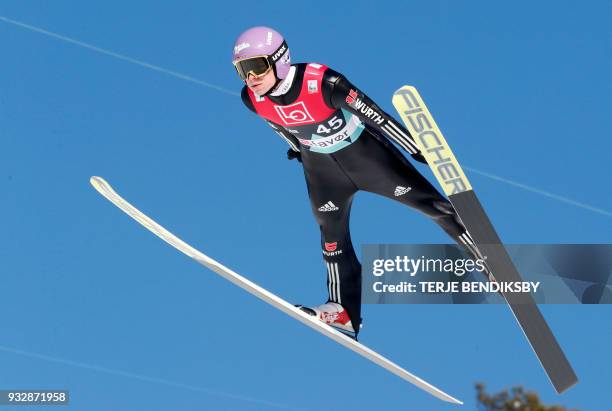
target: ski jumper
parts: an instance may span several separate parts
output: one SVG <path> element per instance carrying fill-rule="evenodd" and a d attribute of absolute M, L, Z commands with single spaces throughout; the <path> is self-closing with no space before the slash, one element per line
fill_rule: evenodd
<path fill-rule="evenodd" d="M 422 160 L 418 147 L 408 131 L 339 73 L 323 65 L 313 63 L 293 65 L 285 79 L 268 95 L 258 96 L 245 86 L 242 91 L 242 100 L 248 108 L 265 119 L 275 132 L 285 139 L 293 151 L 300 152 L 312 209 L 321 232 L 321 247 L 327 270 L 328 301 L 339 303 L 346 309 L 357 333 L 361 322 L 361 266 L 357 258 L 350 238 L 349 219 L 352 200 L 357 191 L 362 190 L 384 196 L 416 209 L 430 218 L 470 253 L 474 254 L 469 236 L 449 201 L 440 194 L 414 167 L 389 140 L 393 141 L 421 162 Z"/>

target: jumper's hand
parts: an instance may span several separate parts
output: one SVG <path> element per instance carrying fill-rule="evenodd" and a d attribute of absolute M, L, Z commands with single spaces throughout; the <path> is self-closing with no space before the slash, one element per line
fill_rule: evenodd
<path fill-rule="evenodd" d="M 287 156 L 288 160 L 290 160 L 297 159 L 300 163 L 302 162 L 301 153 L 302 152 L 291 150 L 293 149 L 289 149 L 287 152 Z"/>

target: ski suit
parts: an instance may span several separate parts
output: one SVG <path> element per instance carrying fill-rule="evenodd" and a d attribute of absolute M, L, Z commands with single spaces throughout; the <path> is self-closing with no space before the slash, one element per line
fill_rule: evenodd
<path fill-rule="evenodd" d="M 414 167 L 389 140 L 395 142 L 417 160 L 424 162 L 417 145 L 408 131 L 339 73 L 321 64 L 303 64 L 292 65 L 287 77 L 270 93 L 259 97 L 245 86 L 242 91 L 242 100 L 248 108 L 265 119 L 268 123 L 289 145 L 295 156 L 301 157 L 312 209 L 321 232 L 321 246 L 327 270 L 328 301 L 339 303 L 346 309 L 357 333 L 361 322 L 361 268 L 351 241 L 349 229 L 349 217 L 352 200 L 357 191 L 362 190 L 384 196 L 416 209 L 432 219 L 452 238 L 471 252 L 469 235 L 451 205 Z"/>

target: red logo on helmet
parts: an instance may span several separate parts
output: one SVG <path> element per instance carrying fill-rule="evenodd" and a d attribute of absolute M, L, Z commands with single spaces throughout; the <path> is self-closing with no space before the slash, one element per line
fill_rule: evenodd
<path fill-rule="evenodd" d="M 345 100 L 348 104 L 352 104 L 357 97 L 358 95 L 357 91 L 350 89 L 349 93 L 346 98 Z"/>
<path fill-rule="evenodd" d="M 337 242 L 329 243 L 325 242 L 324 244 L 326 252 L 327 251 L 335 251 L 337 247 Z"/>

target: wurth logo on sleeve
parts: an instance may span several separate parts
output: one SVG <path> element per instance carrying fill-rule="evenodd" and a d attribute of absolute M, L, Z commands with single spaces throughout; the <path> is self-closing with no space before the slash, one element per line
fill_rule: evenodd
<path fill-rule="evenodd" d="M 367 105 L 361 100 L 357 98 L 352 106 L 366 117 L 380 125 L 384 122 L 384 117 L 377 111 L 373 109 Z"/>
<path fill-rule="evenodd" d="M 313 123 L 315 122 L 314 118 L 310 115 L 304 103 L 302 101 L 286 106 L 274 106 L 277 113 L 283 122 L 287 125 L 295 125 Z"/>
<path fill-rule="evenodd" d="M 379 125 L 383 124 L 385 120 L 383 116 L 376 110 L 365 104 L 362 100 L 358 98 L 358 93 L 356 90 L 350 89 L 349 93 L 345 99 L 345 100 L 349 105 L 369 119 L 375 122 Z"/>
<path fill-rule="evenodd" d="M 346 98 L 345 100 L 347 103 L 347 104 L 351 105 L 357 97 L 358 94 L 357 91 L 350 89 L 349 93 Z"/>

